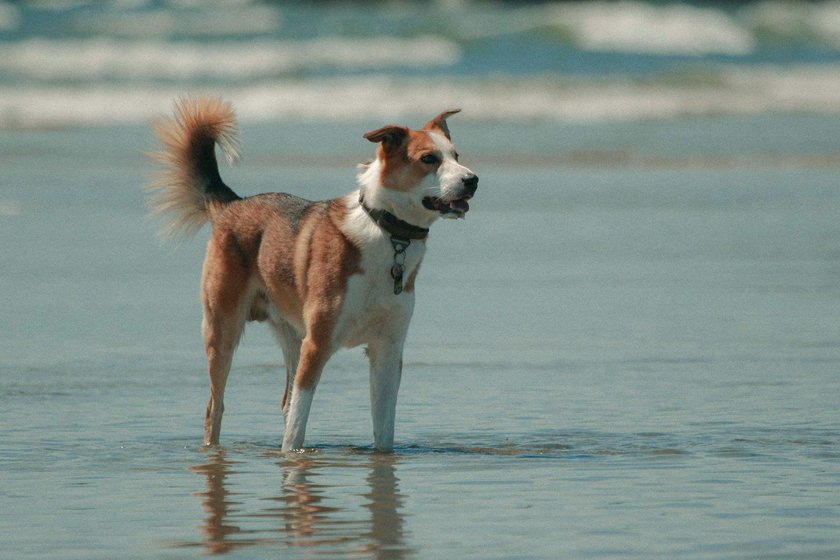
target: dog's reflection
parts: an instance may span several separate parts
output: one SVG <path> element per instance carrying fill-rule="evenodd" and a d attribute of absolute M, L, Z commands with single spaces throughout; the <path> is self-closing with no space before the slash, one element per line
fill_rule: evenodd
<path fill-rule="evenodd" d="M 374 545 L 375 557 L 384 559 L 403 558 L 409 550 L 405 549 L 403 527 L 404 521 L 400 512 L 403 504 L 403 499 L 398 490 L 399 481 L 396 475 L 396 461 L 393 455 L 376 454 L 372 456 L 369 473 L 367 479 L 369 491 L 364 497 L 369 501 L 364 505 L 370 512 L 371 525 L 370 540 Z"/>
<path fill-rule="evenodd" d="M 236 548 L 264 544 L 309 547 L 324 553 L 358 553 L 378 559 L 399 559 L 408 556 L 410 551 L 404 543 L 404 521 L 401 511 L 404 499 L 399 492 L 399 480 L 395 473 L 400 458 L 393 455 L 375 453 L 330 459 L 311 452 L 281 458 L 279 465 L 281 473 L 281 495 L 261 496 L 232 491 L 237 487 L 237 462 L 227 458 L 224 450 L 217 449 L 209 452 L 206 463 L 189 469 L 206 477 L 206 492 L 197 493 L 207 514 L 201 527 L 204 537 L 202 546 L 209 554 L 223 554 Z M 277 519 L 266 528 L 266 519 Z M 329 477 L 333 484 L 322 482 Z M 266 501 L 276 504 L 265 507 Z M 248 507 L 255 503 L 259 504 L 257 508 Z"/>
<path fill-rule="evenodd" d="M 234 543 L 230 541 L 229 536 L 240 531 L 237 526 L 227 524 L 227 517 L 237 504 L 229 501 L 230 497 L 226 487 L 226 481 L 233 463 L 226 461 L 224 450 L 214 450 L 208 456 L 206 464 L 191 467 L 189 471 L 206 476 L 206 492 L 194 494 L 202 498 L 202 507 L 208 513 L 201 528 L 205 536 L 204 546 L 206 551 L 213 554 L 224 553 L 235 547 Z"/>

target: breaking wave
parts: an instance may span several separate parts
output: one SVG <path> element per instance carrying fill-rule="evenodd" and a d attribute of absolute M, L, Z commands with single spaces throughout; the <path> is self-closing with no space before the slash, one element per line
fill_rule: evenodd
<path fill-rule="evenodd" d="M 308 120 L 345 121 L 421 116 L 452 105 L 466 108 L 463 118 L 475 121 L 515 121 L 600 122 L 614 120 L 662 119 L 692 116 L 778 112 L 824 114 L 840 112 L 840 65 L 778 69 L 774 67 L 729 67 L 690 81 L 661 79 L 636 81 L 625 79 L 574 80 L 550 77 L 522 79 L 501 77 L 461 83 L 445 79 L 365 76 L 303 80 L 278 80 L 245 85 L 185 90 L 220 94 L 234 101 L 241 119 L 248 121 Z M 182 87 L 157 85 L 102 85 L 98 87 L 67 85 L 60 87 L 0 87 L 0 127 L 28 127 L 133 123 L 151 120 L 169 109 L 172 99 L 186 92 Z"/>
<path fill-rule="evenodd" d="M 840 113 L 840 0 L 804 3 L 778 0 L 710 5 L 629 1 L 556 2 L 500 5 L 465 1 L 418 5 L 376 4 L 376 10 L 350 5 L 295 5 L 237 0 L 204 3 L 191 0 L 94 2 L 82 0 L 57 4 L 45 1 L 0 2 L 0 127 L 70 126 L 143 122 L 167 111 L 174 96 L 196 92 L 225 95 L 235 102 L 244 121 L 303 119 L 338 121 L 425 115 L 446 106 L 463 106 L 464 117 L 479 121 L 536 121 L 585 122 L 773 112 Z"/>
<path fill-rule="evenodd" d="M 88 81 L 93 79 L 148 80 L 179 80 L 212 79 L 235 80 L 264 78 L 326 67 L 347 70 L 366 70 L 387 67 L 421 68 L 452 65 L 459 59 L 459 47 L 452 42 L 439 38 L 422 36 L 406 39 L 387 37 L 361 38 L 322 38 L 305 41 L 287 41 L 265 40 L 204 43 L 193 41 L 125 41 L 107 37 L 57 40 L 34 38 L 14 43 L 0 44 L 0 72 L 23 79 L 59 81 Z M 413 52 L 422 53 L 422 57 L 405 55 Z"/>

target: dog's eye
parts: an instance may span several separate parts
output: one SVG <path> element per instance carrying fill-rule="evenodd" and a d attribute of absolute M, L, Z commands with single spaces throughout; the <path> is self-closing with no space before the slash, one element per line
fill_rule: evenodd
<path fill-rule="evenodd" d="M 439 159 L 436 155 L 432 154 L 426 154 L 420 158 L 420 161 L 426 164 L 434 165 L 435 164 L 439 163 Z"/>

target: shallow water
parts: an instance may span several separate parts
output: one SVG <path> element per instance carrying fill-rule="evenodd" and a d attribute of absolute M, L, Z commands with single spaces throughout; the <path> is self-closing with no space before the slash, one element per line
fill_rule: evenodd
<path fill-rule="evenodd" d="M 785 116 L 726 121 L 715 119 L 611 125 L 510 127 L 452 124 L 464 162 L 480 173 L 481 187 L 466 221 L 437 223 L 418 285 L 418 304 L 408 341 L 394 455 L 371 453 L 366 367 L 361 350 L 341 352 L 331 361 L 316 395 L 304 454 L 281 455 L 281 357 L 268 332 L 250 327 L 234 362 L 220 449 L 199 447 L 206 394 L 197 286 L 205 234 L 177 249 L 159 245 L 154 223 L 144 219 L 142 184 L 152 172 L 141 154 L 152 145 L 143 126 L 5 134 L 1 137 L 4 177 L 0 189 L 0 310 L 0 526 L 5 528 L 0 556 L 12 558 L 188 558 L 217 553 L 231 558 L 320 557 L 437 558 L 834 558 L 840 555 L 840 220 L 840 169 L 834 163 L 837 134 L 807 140 L 806 130 L 837 131 L 837 120 Z M 243 130 L 245 161 L 222 173 L 241 194 L 284 189 L 317 199 L 353 189 L 353 164 L 369 154 L 356 125 L 251 125 Z M 300 145 L 319 145 L 330 165 L 318 165 L 299 152 Z M 732 129 L 761 131 L 746 145 Z M 521 138 L 527 147 L 504 153 L 510 137 Z"/>

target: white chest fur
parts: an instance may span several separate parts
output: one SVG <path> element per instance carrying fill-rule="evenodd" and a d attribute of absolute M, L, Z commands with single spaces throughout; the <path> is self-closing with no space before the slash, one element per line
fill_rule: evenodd
<path fill-rule="evenodd" d="M 395 251 L 388 234 L 381 230 L 364 212 L 359 206 L 350 209 L 345 232 L 361 249 L 361 273 L 349 277 L 344 303 L 334 333 L 335 346 L 352 347 L 385 337 L 397 339 L 404 335 L 414 307 L 414 293 L 408 290 L 396 295 L 391 270 L 395 263 Z M 403 282 L 407 281 L 416 271 L 425 252 L 425 241 L 413 240 L 405 251 Z"/>

